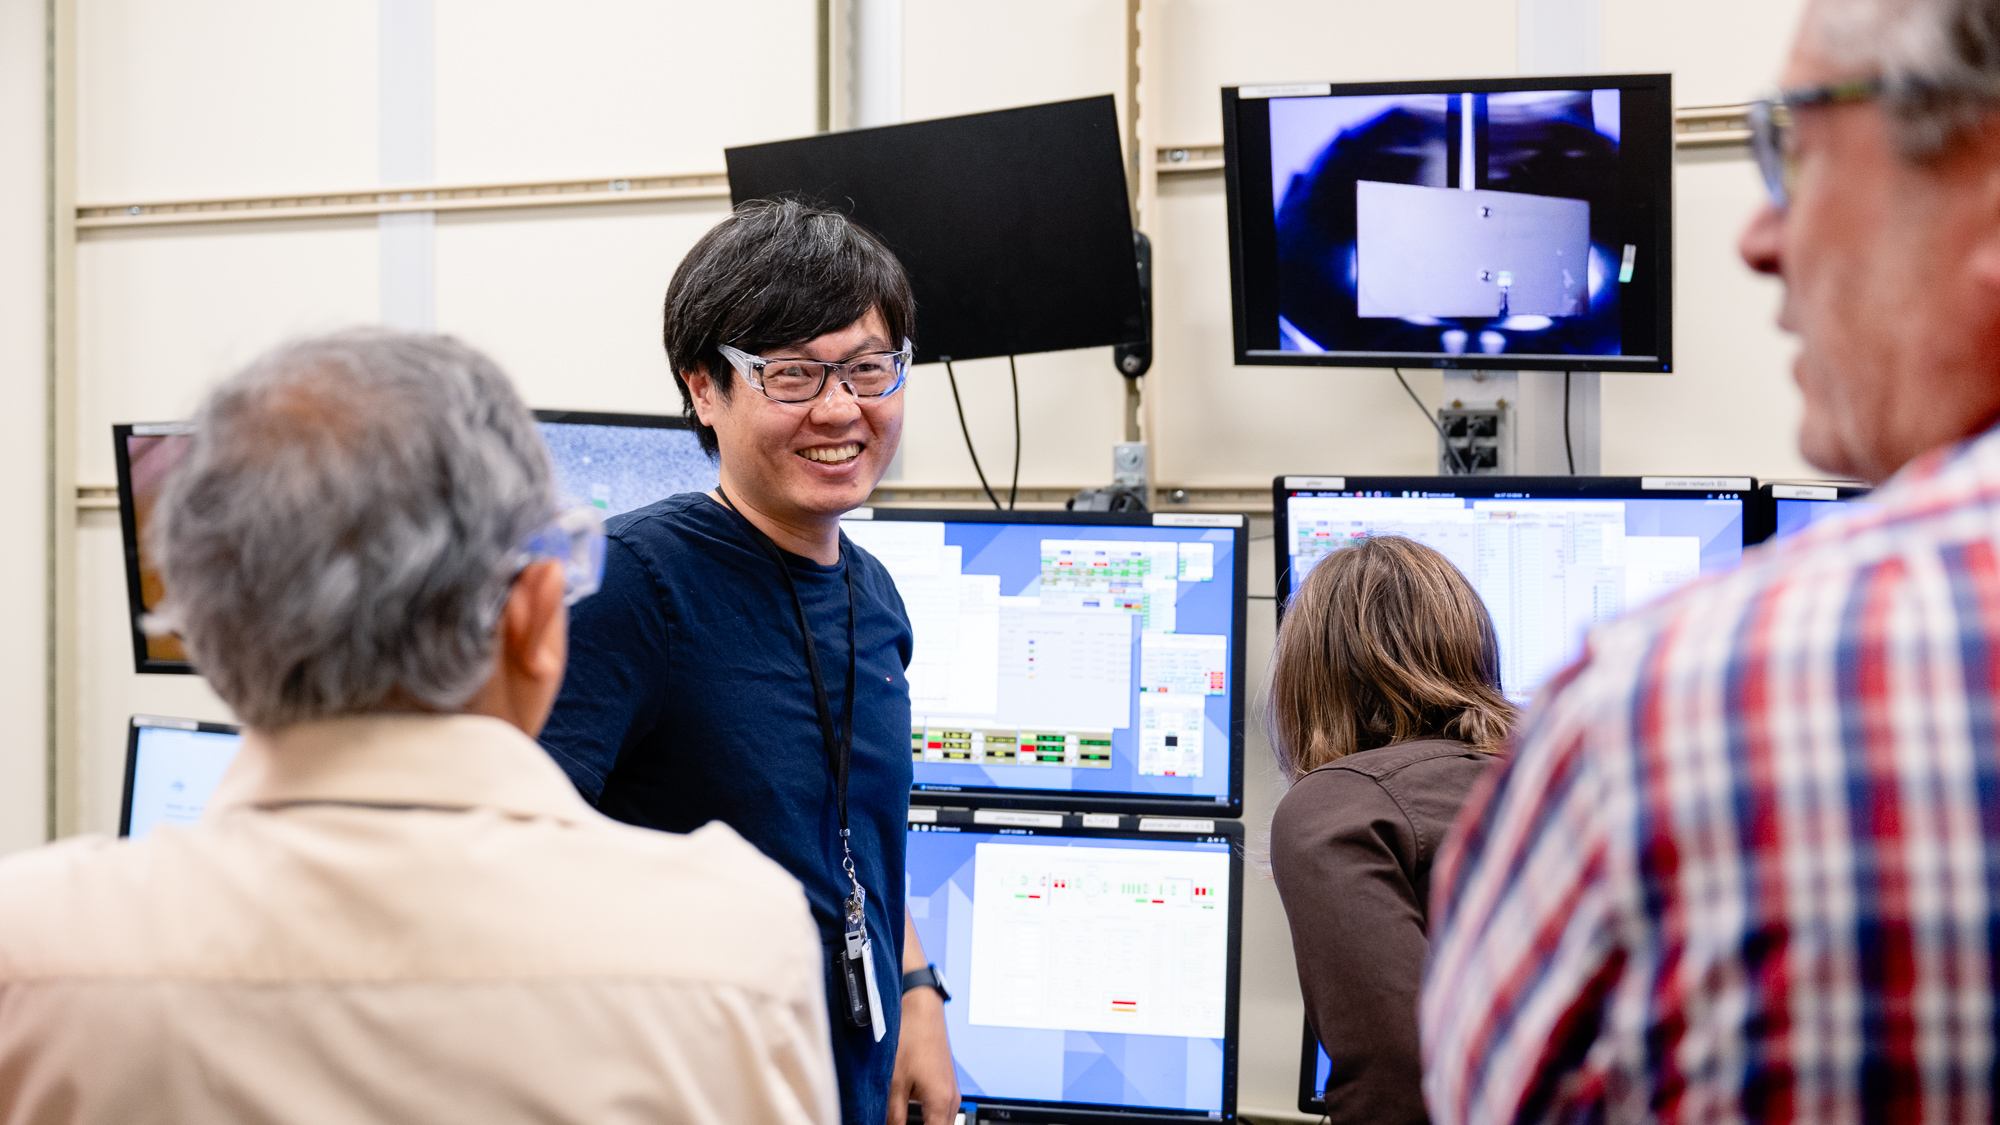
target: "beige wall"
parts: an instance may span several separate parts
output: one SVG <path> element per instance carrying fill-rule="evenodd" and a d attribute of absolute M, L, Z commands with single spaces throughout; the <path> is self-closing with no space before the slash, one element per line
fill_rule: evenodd
<path fill-rule="evenodd" d="M 0 854 L 38 843 L 45 838 L 46 695 L 45 489 L 47 448 L 45 438 L 47 212 L 45 186 L 46 99 L 44 6 L 42 0 L 0 0 L 0 296 L 0 403 L 0 479 L 7 482 L 13 501 L 7 514 L 9 550 L 0 553 L 0 618 L 9 624 L 9 643 L 0 646 L 0 714 L 7 717 L 5 734 L 0 736 Z"/>
<path fill-rule="evenodd" d="M 808 133 L 814 117 L 812 0 L 742 0 L 729 6 L 620 0 L 573 11 L 517 2 L 436 0 L 436 173 L 440 183 L 720 170 L 722 146 Z M 376 6 L 281 0 L 67 0 L 78 17 L 77 177 L 84 202 L 348 188 L 377 182 Z M 378 318 L 378 232 L 373 220 L 351 219 L 86 235 L 78 248 L 77 475 L 86 484 L 113 480 L 109 425 L 184 416 L 209 382 L 285 336 Z M 1280 472 L 1428 472 L 1434 447 L 1426 424 L 1386 371 L 1233 367 L 1222 180 L 1214 174 L 1166 178 L 1147 222 L 1156 245 L 1158 354 L 1151 383 L 1157 479 L 1177 483 L 1259 485 Z M 678 408 L 657 347 L 659 298 L 675 261 L 724 207 L 700 201 L 441 217 L 436 233 L 436 324 L 494 353 L 534 405 L 664 412 Z M 1734 232 L 1759 199 L 1755 175 L 1741 152 L 1678 161 L 1678 364 L 1674 376 L 1606 376 L 1603 387 L 1603 470 L 1798 474 L 1787 344 L 1770 326 L 1775 292 L 1734 260 Z M 1500 0 L 1155 0 L 1153 137 L 1162 144 L 1219 142 L 1218 87 L 1243 82 L 1497 75 L 1515 70 L 1516 7 Z M 904 117 L 914 119 L 1123 90 L 1124 0 L 904 0 Z M 78 523 L 80 750 L 75 764 L 81 827 L 114 828 L 125 718 L 136 711 L 224 719 L 228 712 L 197 679 L 132 674 L 116 521 L 92 512 Z M 1771 81 L 1798 0 L 1746 7 L 1717 0 L 1603 0 L 1605 69 L 1676 71 L 1680 104 L 1741 101 Z M 1080 485 L 1108 476 L 1108 445 L 1120 437 L 1123 388 L 1105 348 L 1021 359 L 1026 483 Z M 1281 909 L 1255 864 L 1246 903 L 1241 1104 L 1278 1110 L 1292 1103 L 1300 1012 Z M 941 369 L 913 375 L 903 469 L 908 482 L 968 484 L 973 480 Z M 40 732 L 0 746 L 0 849 L 39 837 Z M 972 428 L 990 475 L 1004 476 L 1013 441 L 1003 360 L 959 367 Z M 14 248 L 40 237 L 39 188 L 16 161 L 0 161 L 0 264 L 9 296 L 36 283 Z M 0 370 L 11 404 L 39 395 L 38 303 L 0 301 Z M 0 152 L 39 151 L 39 116 L 20 109 L 37 90 L 0 56 L 0 80 L 23 88 L 0 100 Z M 38 646 L 0 651 L 0 706 L 39 715 Z M 1252 858 L 1259 858 L 1278 783 L 1253 722 L 1248 773 Z M 39 572 L 25 555 L 0 560 L 0 613 L 39 621 Z M 40 474 L 30 410 L 0 416 L 0 457 L 26 477 Z M 0 50 L 16 52 L 41 0 L 0 0 Z M 1252 602 L 1251 676 L 1259 682 L 1271 637 L 1270 602 Z M 1255 544 L 1253 592 L 1270 593 L 1269 540 Z M 1438 397 L 1437 376 L 1413 373 L 1419 395 Z"/>

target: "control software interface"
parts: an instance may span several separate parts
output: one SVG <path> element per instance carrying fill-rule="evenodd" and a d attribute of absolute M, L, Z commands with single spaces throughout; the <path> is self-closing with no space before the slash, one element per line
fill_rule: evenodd
<path fill-rule="evenodd" d="M 1230 845 L 1225 836 L 1137 839 L 979 826 L 912 825 L 908 841 L 908 907 L 922 945 L 940 967 L 955 997 L 945 1010 L 961 1091 L 968 1100 L 1058 1102 L 1213 1113 L 1222 1112 L 1229 987 Z"/>
<path fill-rule="evenodd" d="M 1441 82 L 1236 89 L 1234 138 L 1240 188 L 1241 313 L 1248 351 L 1282 355 L 1369 357 L 1383 363 L 1426 356 L 1469 358 L 1600 357 L 1627 362 L 1617 369 L 1665 368 L 1670 177 L 1665 76 L 1633 76 L 1577 88 L 1493 88 L 1535 86 L 1534 80 L 1453 84 Z"/>
<path fill-rule="evenodd" d="M 700 447 L 694 431 L 675 427 L 544 420 L 540 426 L 555 468 L 558 498 L 565 504 L 590 504 L 609 516 L 642 507 L 669 496 L 685 492 L 705 492 L 715 487 L 718 477 L 716 464 Z"/>
<path fill-rule="evenodd" d="M 908 672 L 912 710 L 912 753 L 915 788 L 1061 791 L 1229 803 L 1232 783 L 1232 674 L 1236 529 L 1029 522 L 925 522 L 876 519 L 844 521 L 843 531 L 884 563 L 897 584 L 914 628 L 914 653 Z"/>
<path fill-rule="evenodd" d="M 1400 535 L 1430 545 L 1454 563 L 1479 592 L 1499 636 L 1503 691 L 1518 702 L 1580 653 L 1585 632 L 1703 575 L 1735 568 L 1742 559 L 1744 528 L 1743 492 L 1680 493 L 1674 498 L 1647 498 L 1636 488 L 1628 498 L 1518 495 L 1461 496 L 1430 492 L 1297 491 L 1288 498 L 1286 530 L 1291 594 L 1312 566 L 1328 554 L 1369 535 Z"/>
<path fill-rule="evenodd" d="M 199 819 L 218 783 L 239 750 L 240 736 L 228 733 L 143 726 L 136 729 L 137 746 L 134 758 L 128 837 L 140 839 L 161 824 L 189 826 Z"/>

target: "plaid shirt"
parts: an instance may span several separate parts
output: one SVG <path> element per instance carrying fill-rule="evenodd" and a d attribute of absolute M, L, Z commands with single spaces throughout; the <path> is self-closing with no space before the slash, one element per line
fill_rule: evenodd
<path fill-rule="evenodd" d="M 1583 659 L 1555 680 L 1521 735 L 1512 764 L 1470 801 L 1433 876 L 1433 952 L 1421 1005 L 1427 1106 L 1438 1124 L 1522 1120 L 1988 1121 L 1995 1115 L 1996 961 L 2000 961 L 2000 430 L 1918 459 L 1875 497 L 1881 506 L 1752 553 L 1738 572 L 1700 583 L 1593 634 Z"/>

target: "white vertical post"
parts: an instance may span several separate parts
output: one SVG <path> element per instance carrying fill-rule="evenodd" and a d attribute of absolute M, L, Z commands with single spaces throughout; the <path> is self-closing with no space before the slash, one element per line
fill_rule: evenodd
<path fill-rule="evenodd" d="M 903 0 L 851 0 L 852 60 L 850 79 L 853 102 L 851 127 L 863 128 L 903 122 Z"/>
<path fill-rule="evenodd" d="M 1517 373 L 1515 398 L 1508 404 L 1513 408 L 1516 471 L 1525 475 L 1564 475 L 1573 462 L 1575 475 L 1600 474 L 1600 374 L 1596 372 L 1521 372 Z M 1590 73 L 1602 69 L 1602 0 L 1517 0 L 1517 68 L 1522 75 Z M 1446 401 L 1452 401 L 1452 380 L 1447 380 Z"/>
<path fill-rule="evenodd" d="M 435 17 L 433 0 L 378 0 L 378 174 L 384 186 L 422 186 L 435 182 Z M 435 332 L 435 212 L 385 214 L 378 217 L 379 318 L 387 326 L 421 332 Z"/>

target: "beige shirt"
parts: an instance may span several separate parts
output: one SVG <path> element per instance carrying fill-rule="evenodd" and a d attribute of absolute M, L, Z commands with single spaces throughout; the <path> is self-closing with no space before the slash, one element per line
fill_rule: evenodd
<path fill-rule="evenodd" d="M 76 838 L 0 861 L 0 1123 L 285 1122 L 636 1122 L 833 1124 L 839 1119 L 817 936 L 798 883 L 722 824 L 682 836 L 623 826 L 594 812 L 534 742 L 496 719 L 398 716 L 340 720 L 291 728 L 272 740 L 250 734 L 197 827 L 161 827 L 139 842 Z"/>

